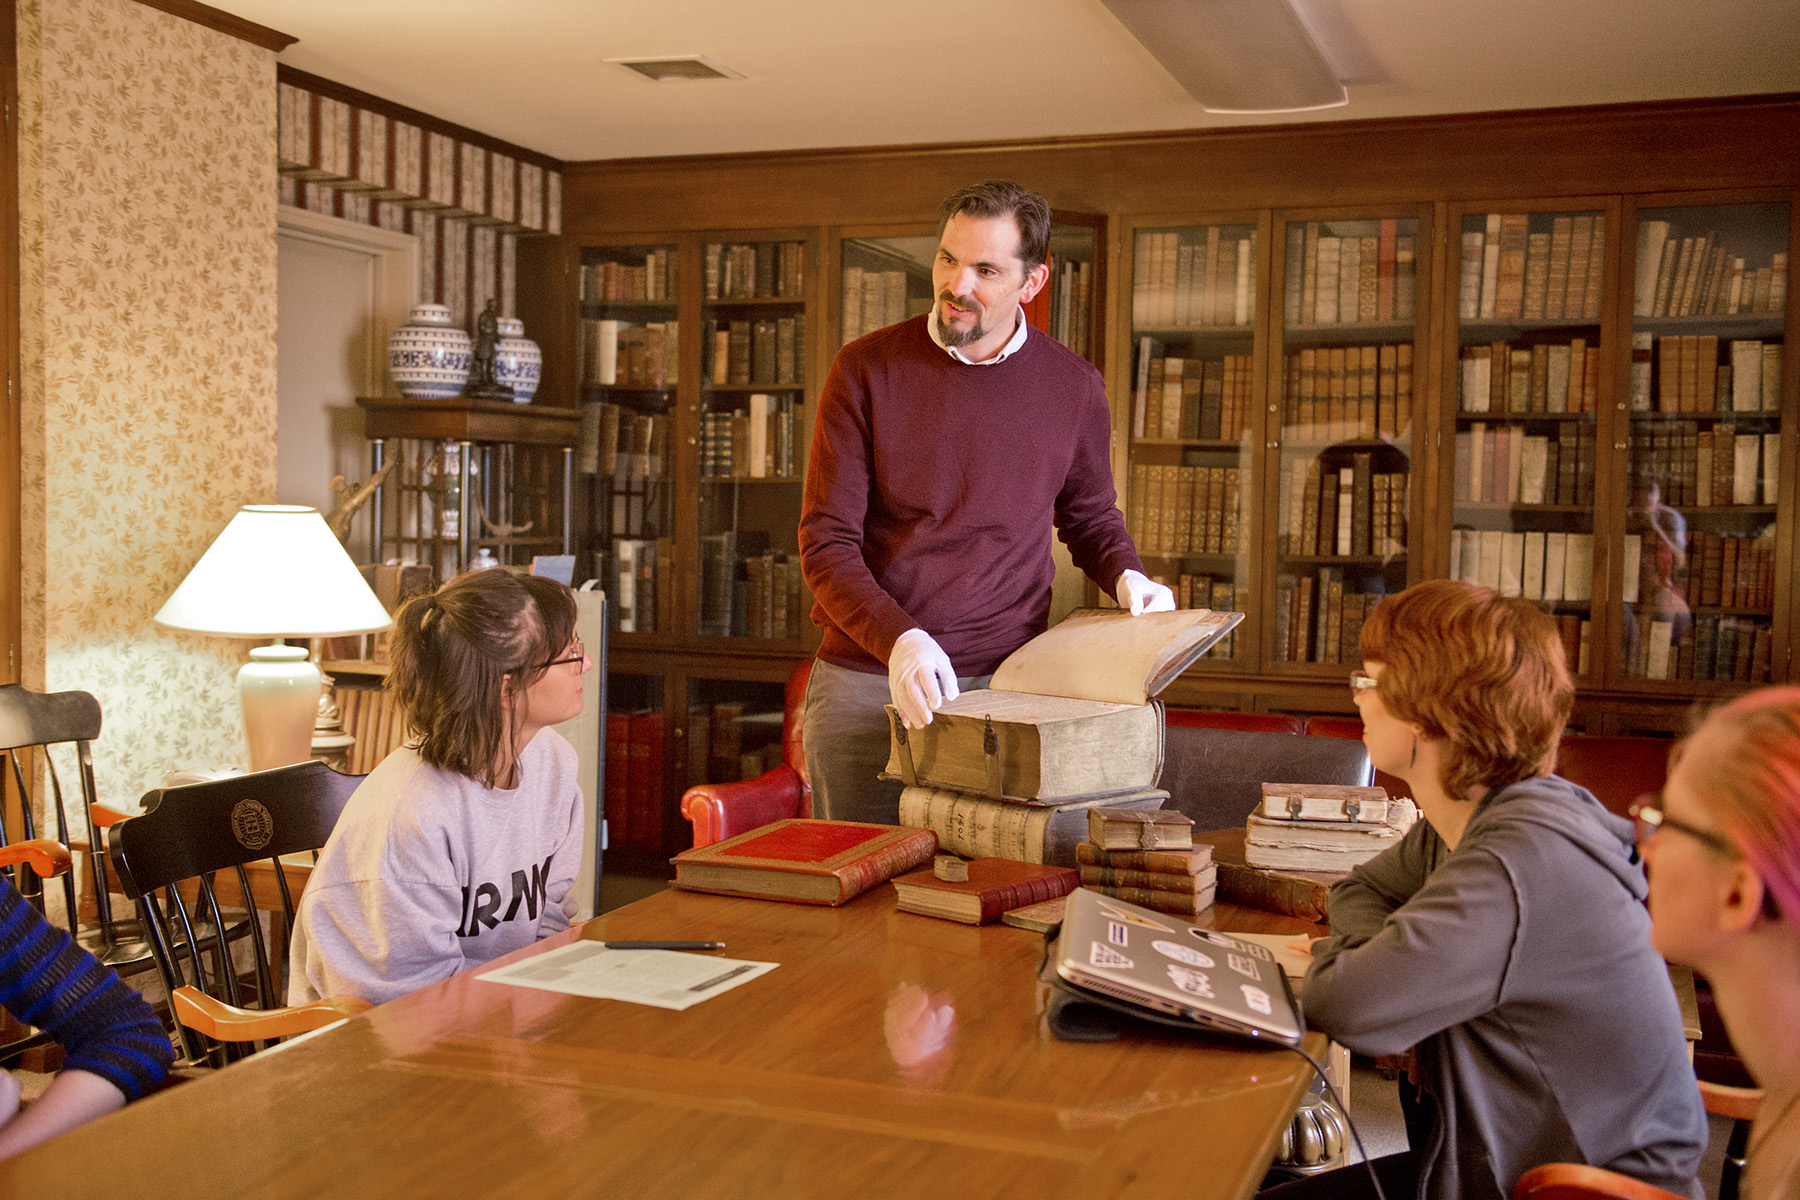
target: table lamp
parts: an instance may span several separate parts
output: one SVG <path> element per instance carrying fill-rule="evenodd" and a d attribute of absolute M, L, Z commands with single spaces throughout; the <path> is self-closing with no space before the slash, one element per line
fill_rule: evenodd
<path fill-rule="evenodd" d="M 339 636 L 379 631 L 391 626 L 391 619 L 317 509 L 303 506 L 249 505 L 240 509 L 153 619 L 174 629 L 238 638 L 274 638 L 274 645 L 254 647 L 237 677 L 253 771 L 308 760 L 322 680 L 305 647 L 284 644 L 283 638 Z"/>

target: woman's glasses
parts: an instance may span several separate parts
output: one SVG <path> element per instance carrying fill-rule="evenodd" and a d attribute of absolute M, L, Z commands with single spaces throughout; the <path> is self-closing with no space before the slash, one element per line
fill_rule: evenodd
<path fill-rule="evenodd" d="M 1379 685 L 1379 680 L 1362 669 L 1354 669 L 1348 677 L 1348 684 L 1353 697 L 1363 692 L 1376 689 Z"/>
<path fill-rule="evenodd" d="M 547 669 L 562 665 L 574 663 L 585 663 L 586 657 L 584 646 L 580 638 L 576 637 L 572 641 L 570 649 L 564 656 L 553 659 L 541 664 L 541 669 Z"/>
<path fill-rule="evenodd" d="M 1742 857 L 1738 847 L 1723 834 L 1666 815 L 1663 811 L 1660 792 L 1643 796 L 1627 810 L 1636 823 L 1636 839 L 1639 845 L 1645 844 L 1658 830 L 1667 829 L 1684 834 L 1731 858 Z"/>

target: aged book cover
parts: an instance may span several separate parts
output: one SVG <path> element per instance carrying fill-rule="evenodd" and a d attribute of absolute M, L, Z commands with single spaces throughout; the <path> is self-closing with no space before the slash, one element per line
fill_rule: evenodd
<path fill-rule="evenodd" d="M 1077 848 L 1087 834 L 1089 810 L 1096 807 L 1158 809 L 1168 800 L 1168 792 L 1156 788 L 1114 797 L 1087 797 L 1054 804 L 1025 804 L 942 788 L 908 787 L 901 792 L 898 816 L 900 824 L 933 830 L 941 850 L 971 858 L 992 857 L 1065 866 L 1075 865 Z"/>
<path fill-rule="evenodd" d="M 1007 911 L 1065 896 L 1079 885 L 1078 873 L 1072 868 L 1018 862 L 999 858 L 978 858 L 968 863 L 968 879 L 961 881 L 942 880 L 929 868 L 893 878 L 899 910 L 971 924 L 990 924 Z"/>
<path fill-rule="evenodd" d="M 1218 897 L 1227 902 L 1322 922 L 1327 919 L 1327 897 L 1331 884 L 1344 876 L 1328 873 L 1265 870 L 1250 867 L 1244 858 L 1246 829 L 1239 828 L 1199 833 L 1195 839 L 1211 845 L 1218 870 Z"/>
<path fill-rule="evenodd" d="M 1261 785 L 1262 800 L 1259 810 L 1262 817 L 1273 820 L 1384 823 L 1388 819 L 1390 803 L 1384 788 L 1341 785 L 1266 782 Z"/>
<path fill-rule="evenodd" d="M 1083 885 L 1088 890 L 1146 908 L 1183 916 L 1196 916 L 1213 905 L 1216 894 L 1216 886 L 1207 886 L 1196 892 L 1190 893 L 1141 888 Z"/>
<path fill-rule="evenodd" d="M 1035 932 L 1046 933 L 1056 929 L 1062 924 L 1067 898 L 1064 896 L 1003 912 L 1000 919 L 1002 923 Z"/>
<path fill-rule="evenodd" d="M 1099 888 L 1134 888 L 1142 890 L 1163 891 L 1190 896 L 1203 891 L 1211 891 L 1216 881 L 1215 868 L 1210 864 L 1193 874 L 1126 869 L 1083 864 L 1078 867 L 1081 885 Z"/>
<path fill-rule="evenodd" d="M 1095 808 L 1088 813 L 1088 841 L 1105 850 L 1185 850 L 1193 847 L 1193 820 L 1176 810 L 1126 810 Z"/>
<path fill-rule="evenodd" d="M 937 849 L 936 835 L 925 829 L 810 819 L 788 819 L 755 829 L 717 843 L 684 851 L 671 860 L 676 868 L 675 886 L 688 890 L 837 906 L 889 878 L 929 861 Z"/>
<path fill-rule="evenodd" d="M 1200 843 L 1187 850 L 1107 850 L 1090 841 L 1083 841 L 1076 846 L 1076 861 L 1078 866 L 1095 866 L 1123 870 L 1146 872 L 1195 874 L 1212 863 L 1211 845 Z"/>

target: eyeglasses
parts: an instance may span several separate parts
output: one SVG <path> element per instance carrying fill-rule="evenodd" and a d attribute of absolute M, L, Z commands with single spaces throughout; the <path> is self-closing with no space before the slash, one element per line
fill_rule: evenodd
<path fill-rule="evenodd" d="M 1353 697 L 1362 692 L 1376 689 L 1379 685 L 1379 680 L 1362 669 L 1354 669 L 1348 677 L 1348 685 L 1352 693 Z"/>
<path fill-rule="evenodd" d="M 1627 810 L 1636 823 L 1636 840 L 1639 845 L 1646 844 L 1657 831 L 1666 829 L 1682 833 L 1733 859 L 1742 857 L 1740 849 L 1729 838 L 1717 831 L 1704 828 L 1666 815 L 1661 807 L 1661 794 L 1646 794 Z"/>
<path fill-rule="evenodd" d="M 581 638 L 577 637 L 572 640 L 571 652 L 562 657 L 553 659 L 541 664 L 541 669 L 549 669 L 557 666 L 575 663 L 584 663 L 587 658 Z"/>

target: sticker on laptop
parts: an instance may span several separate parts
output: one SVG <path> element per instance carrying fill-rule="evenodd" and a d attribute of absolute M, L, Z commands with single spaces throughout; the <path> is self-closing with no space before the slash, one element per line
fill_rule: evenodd
<path fill-rule="evenodd" d="M 1107 923 L 1107 940 L 1111 943 L 1118 946 L 1126 946 L 1128 942 L 1128 928 L 1124 922 L 1110 919 Z"/>
<path fill-rule="evenodd" d="M 1152 948 L 1167 957 L 1194 967 L 1203 968 L 1211 968 L 1215 966 L 1215 960 L 1196 949 L 1166 940 L 1157 940 L 1152 942 Z"/>
<path fill-rule="evenodd" d="M 1240 989 L 1249 1008 L 1262 1015 L 1272 1015 L 1272 1002 L 1269 993 L 1260 988 L 1245 983 Z"/>
<path fill-rule="evenodd" d="M 1231 953 L 1226 956 L 1229 967 L 1234 971 L 1254 981 L 1261 980 L 1260 971 L 1255 961 L 1237 953 Z"/>
<path fill-rule="evenodd" d="M 1241 941 L 1213 931 L 1190 926 L 1187 931 L 1196 939 L 1229 951 L 1240 952 L 1270 962 L 1274 961 L 1272 953 L 1265 948 L 1255 943 Z"/>
<path fill-rule="evenodd" d="M 1180 990 L 1194 996 L 1207 999 L 1216 998 L 1209 977 L 1201 972 L 1171 963 L 1167 965 L 1167 971 L 1173 985 Z"/>
<path fill-rule="evenodd" d="M 1130 969 L 1134 964 L 1132 959 L 1103 943 L 1094 940 L 1090 949 L 1090 966 L 1118 969 Z"/>
<path fill-rule="evenodd" d="M 1168 925 L 1157 922 L 1139 913 L 1116 907 L 1102 900 L 1100 907 L 1107 917 L 1166 933 L 1173 933 L 1174 929 Z"/>

